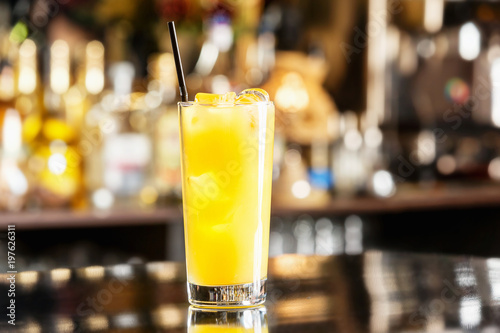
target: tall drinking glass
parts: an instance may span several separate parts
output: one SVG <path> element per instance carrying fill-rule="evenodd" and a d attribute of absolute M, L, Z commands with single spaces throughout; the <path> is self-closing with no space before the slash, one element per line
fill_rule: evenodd
<path fill-rule="evenodd" d="M 217 95 L 206 95 L 197 102 L 179 102 L 180 133 L 182 154 L 183 203 L 189 301 L 192 305 L 211 307 L 240 307 L 257 305 L 265 302 L 267 273 L 274 128 L 274 106 L 272 102 L 255 98 L 252 92 L 262 97 L 257 91 L 243 92 L 235 99 L 235 94 Z"/>

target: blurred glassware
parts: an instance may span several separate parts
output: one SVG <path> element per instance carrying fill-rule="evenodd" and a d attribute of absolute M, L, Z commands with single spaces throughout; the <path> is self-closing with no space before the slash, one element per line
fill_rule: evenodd
<path fill-rule="evenodd" d="M 388 171 L 384 170 L 378 170 L 373 172 L 371 176 L 370 182 L 368 185 L 368 190 L 372 195 L 384 198 L 392 197 L 396 192 L 396 185 L 393 176 Z"/>
<path fill-rule="evenodd" d="M 294 224 L 293 233 L 297 241 L 297 247 L 296 252 L 297 254 L 310 255 L 314 254 L 315 250 L 314 225 L 314 221 L 312 217 L 305 215 L 300 216 Z"/>
<path fill-rule="evenodd" d="M 281 218 L 275 217 L 271 217 L 270 231 L 269 252 L 269 257 L 273 257 L 281 255 L 284 253 L 285 238 L 284 231 L 284 223 Z M 287 242 L 288 244 L 291 242 Z"/>
<path fill-rule="evenodd" d="M 297 254 L 326 256 L 345 253 L 352 254 L 356 254 L 363 250 L 364 245 L 363 234 L 363 219 L 356 215 L 347 216 L 344 221 L 325 217 L 315 219 L 308 215 L 301 215 L 292 219 L 273 217 L 271 222 L 270 243 L 270 257 L 274 257 L 285 254 Z"/>
<path fill-rule="evenodd" d="M 343 229 L 340 223 L 333 221 L 329 218 L 324 217 L 317 220 L 315 224 L 315 230 L 316 234 L 315 239 L 315 254 L 320 255 L 331 255 L 342 254 L 344 251 L 344 242 L 345 244 Z"/>
<path fill-rule="evenodd" d="M 363 252 L 363 221 L 359 216 L 355 215 L 348 215 L 345 220 L 345 253 L 351 255 L 359 254 Z"/>

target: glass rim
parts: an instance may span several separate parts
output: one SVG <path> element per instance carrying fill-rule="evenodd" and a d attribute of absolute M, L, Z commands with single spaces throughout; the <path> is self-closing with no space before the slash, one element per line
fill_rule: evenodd
<path fill-rule="evenodd" d="M 265 105 L 267 106 L 274 105 L 274 101 L 263 101 L 251 103 L 222 103 L 214 104 L 198 103 L 193 101 L 189 101 L 187 102 L 178 102 L 177 105 L 179 106 L 186 107 L 198 105 L 199 106 L 209 107 L 220 106 L 227 107 L 242 106 Z"/>

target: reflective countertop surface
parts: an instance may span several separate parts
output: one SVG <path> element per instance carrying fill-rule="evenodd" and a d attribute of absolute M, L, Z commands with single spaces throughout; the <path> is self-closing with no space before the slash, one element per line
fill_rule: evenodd
<path fill-rule="evenodd" d="M 45 272 L 21 272 L 15 275 L 15 326 L 9 325 L 5 313 L 0 321 L 0 332 L 470 332 L 500 332 L 500 260 L 473 257 L 369 251 L 361 255 L 319 256 L 285 255 L 270 259 L 268 296 L 265 305 L 259 308 L 224 311 L 202 310 L 188 307 L 185 283 L 185 268 L 182 263 L 158 262 L 141 265 L 124 264 L 109 267 L 95 266 L 76 269 L 61 268 Z M 11 297 L 6 297 L 11 287 L 8 274 L 0 274 L 0 307 L 5 310 Z"/>

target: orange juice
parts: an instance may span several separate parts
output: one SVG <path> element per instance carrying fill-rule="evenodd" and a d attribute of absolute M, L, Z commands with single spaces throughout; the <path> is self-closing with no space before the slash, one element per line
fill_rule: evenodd
<path fill-rule="evenodd" d="M 234 92 L 223 95 L 204 94 L 198 97 L 198 103 L 180 103 L 180 118 L 182 157 L 184 220 L 188 282 L 198 286 L 224 286 L 254 283 L 266 279 L 268 253 L 274 123 L 274 104 L 256 99 L 252 93 L 240 95 L 236 100 Z"/>

